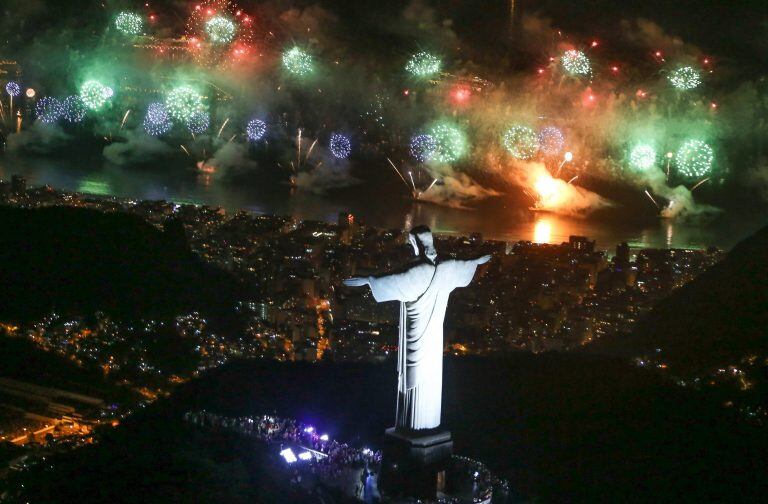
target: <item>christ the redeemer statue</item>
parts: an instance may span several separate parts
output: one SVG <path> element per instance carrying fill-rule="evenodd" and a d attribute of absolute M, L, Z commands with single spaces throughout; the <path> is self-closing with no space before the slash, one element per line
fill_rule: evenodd
<path fill-rule="evenodd" d="M 491 257 L 487 255 L 473 260 L 452 260 L 438 261 L 431 232 L 425 225 L 410 230 L 409 239 L 419 260 L 402 272 L 376 277 L 356 277 L 344 281 L 345 285 L 351 287 L 370 286 L 373 296 L 377 302 L 400 301 L 399 347 L 398 364 L 398 397 L 396 419 L 396 429 L 409 431 L 439 428 L 441 417 L 443 343 L 443 323 L 449 296 L 455 288 L 467 286 L 471 281 L 478 265 L 486 263 Z"/>

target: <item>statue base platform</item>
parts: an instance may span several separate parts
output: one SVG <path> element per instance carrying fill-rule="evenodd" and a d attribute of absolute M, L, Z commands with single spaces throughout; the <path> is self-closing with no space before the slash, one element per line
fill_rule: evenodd
<path fill-rule="evenodd" d="M 380 486 L 383 492 L 390 497 L 409 497 L 425 499 L 434 499 L 438 493 L 444 491 L 445 483 L 445 470 L 450 464 L 453 448 L 453 442 L 449 431 L 438 429 L 419 431 L 407 431 L 391 428 L 386 430 L 384 445 Z"/>

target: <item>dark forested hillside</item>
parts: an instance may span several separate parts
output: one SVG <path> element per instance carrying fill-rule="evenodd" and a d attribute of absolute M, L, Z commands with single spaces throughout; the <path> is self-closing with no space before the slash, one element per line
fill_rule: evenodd
<path fill-rule="evenodd" d="M 136 316 L 147 317 L 171 315 L 194 309 L 209 313 L 232 304 L 238 284 L 231 276 L 196 259 L 191 252 L 180 230 L 162 231 L 135 216 L 82 209 L 56 207 L 30 210 L 2 206 L 0 214 L 0 316 L 5 320 L 23 321 L 38 318 L 54 310 L 61 314 L 91 314 L 98 310 L 116 316 Z"/>
<path fill-rule="evenodd" d="M 660 348 L 659 359 L 669 364 L 676 374 L 707 374 L 716 369 L 740 364 L 753 355 L 761 362 L 768 354 L 768 228 L 764 228 L 736 246 L 723 260 L 660 302 L 647 316 L 640 320 L 630 340 L 598 342 L 597 347 L 631 350 L 637 354 L 652 354 Z"/>
<path fill-rule="evenodd" d="M 764 430 L 744 423 L 726 409 L 695 392 L 677 387 L 652 373 L 615 360 L 589 356 L 520 354 L 504 359 L 448 359 L 445 370 L 443 424 L 452 431 L 457 452 L 485 461 L 494 470 L 508 478 L 516 493 L 538 502 L 750 502 L 765 494 L 765 453 L 768 443 Z M 268 456 L 249 444 L 216 431 L 196 431 L 180 421 L 183 411 L 204 409 L 228 415 L 274 414 L 300 419 L 341 440 L 360 446 L 380 447 L 384 429 L 393 423 L 396 380 L 393 364 L 319 364 L 250 361 L 231 363 L 183 386 L 168 401 L 161 401 L 111 434 L 102 444 L 53 462 L 54 477 L 41 478 L 34 472 L 27 475 L 28 501 L 39 502 L 53 495 L 66 495 L 73 501 L 103 492 L 97 502 L 169 501 L 180 502 L 199 491 L 203 497 L 219 495 L 219 502 L 271 501 L 269 496 L 282 487 L 266 467 Z M 280 502 L 295 502 L 285 495 Z"/>

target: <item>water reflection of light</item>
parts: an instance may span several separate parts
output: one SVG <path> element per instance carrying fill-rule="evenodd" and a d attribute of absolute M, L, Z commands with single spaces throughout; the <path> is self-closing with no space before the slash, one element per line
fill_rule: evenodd
<path fill-rule="evenodd" d="M 199 173 L 197 177 L 197 180 L 198 184 L 205 188 L 211 187 L 212 179 L 213 181 L 212 176 L 208 173 Z"/>
<path fill-rule="evenodd" d="M 673 226 L 671 222 L 667 222 L 666 237 L 666 244 L 668 248 L 672 247 L 673 238 L 674 234 L 674 230 Z"/>
<path fill-rule="evenodd" d="M 540 219 L 535 222 L 534 231 L 533 242 L 538 243 L 550 243 L 552 235 L 552 226 L 551 222 L 547 219 Z"/>

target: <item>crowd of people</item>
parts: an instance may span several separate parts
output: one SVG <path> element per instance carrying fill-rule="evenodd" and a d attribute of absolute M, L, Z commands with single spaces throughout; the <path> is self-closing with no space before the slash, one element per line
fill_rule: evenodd
<path fill-rule="evenodd" d="M 495 489 L 505 494 L 509 492 L 509 485 L 506 480 L 502 480 L 493 475 L 484 464 L 470 458 L 457 455 L 452 455 L 453 463 L 451 467 L 452 471 L 461 475 L 471 475 L 472 479 L 472 489 L 473 499 L 475 503 L 486 503 L 491 501 Z"/>
<path fill-rule="evenodd" d="M 329 438 L 327 434 L 319 434 L 315 427 L 295 420 L 266 415 L 255 417 L 228 417 L 205 411 L 184 413 L 184 420 L 200 427 L 224 429 L 237 432 L 257 439 L 268 444 L 279 444 L 280 453 L 287 447 L 307 450 L 312 456 L 298 464 L 294 463 L 292 480 L 300 484 L 302 477 L 311 474 L 330 486 L 339 486 L 351 472 L 355 474 L 354 492 L 356 497 L 362 497 L 367 478 L 377 478 L 381 464 L 382 452 L 364 448 L 356 448 Z"/>
<path fill-rule="evenodd" d="M 332 439 L 328 435 L 319 433 L 315 427 L 295 420 L 266 415 L 259 416 L 229 417 L 205 411 L 185 412 L 184 420 L 201 428 L 221 429 L 246 435 L 279 449 L 280 453 L 289 448 L 302 454 L 311 453 L 304 459 L 285 460 L 291 467 L 291 483 L 300 484 L 318 479 L 327 486 L 339 488 L 361 500 L 371 501 L 369 493 L 375 493 L 379 498 L 377 484 L 382 458 L 381 452 L 365 448 L 356 448 Z M 471 479 L 472 501 L 479 504 L 490 502 L 494 493 L 509 494 L 508 482 L 498 479 L 481 462 L 465 457 L 454 455 L 448 479 L 456 481 Z M 438 501 L 447 504 L 465 501 L 443 495 Z"/>

